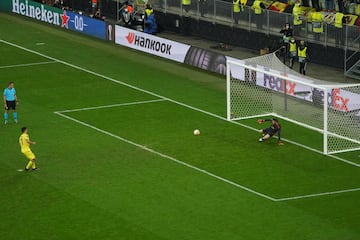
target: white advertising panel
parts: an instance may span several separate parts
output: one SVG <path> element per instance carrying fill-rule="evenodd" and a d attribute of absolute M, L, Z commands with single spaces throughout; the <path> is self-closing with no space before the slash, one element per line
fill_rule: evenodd
<path fill-rule="evenodd" d="M 275 77 L 270 73 L 282 74 L 281 72 L 271 69 L 267 69 L 262 66 L 255 64 L 251 66 L 263 71 L 266 70 L 269 74 L 264 73 L 259 71 L 249 70 L 239 65 L 231 65 L 231 76 L 236 79 L 243 81 L 256 81 L 256 85 L 282 93 L 286 90 L 287 94 L 306 101 L 313 102 L 313 96 L 316 95 L 316 99 L 321 99 L 319 104 L 323 104 L 324 100 L 324 95 L 323 91 L 311 87 L 304 84 L 286 81 L 281 78 Z M 341 111 L 346 112 L 352 111 L 360 109 L 360 94 L 333 87 L 328 94 L 328 103 L 331 108 Z M 306 83 L 314 83 L 311 80 L 292 75 L 288 75 L 288 77 Z M 231 57 L 227 57 L 227 59 L 236 62 L 243 63 L 245 62 Z"/>
<path fill-rule="evenodd" d="M 152 35 L 137 31 L 127 28 L 116 25 L 115 28 L 115 43 L 124 46 L 138 50 L 161 57 L 175 61 L 183 63 L 187 52 L 191 46 L 184 44 L 162 38 Z"/>

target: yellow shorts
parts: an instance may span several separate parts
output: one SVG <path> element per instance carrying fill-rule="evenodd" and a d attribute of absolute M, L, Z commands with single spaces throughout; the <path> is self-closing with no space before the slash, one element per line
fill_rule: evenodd
<path fill-rule="evenodd" d="M 26 157 L 28 160 L 34 160 L 35 158 L 35 156 L 31 150 L 23 152 L 22 152 Z"/>

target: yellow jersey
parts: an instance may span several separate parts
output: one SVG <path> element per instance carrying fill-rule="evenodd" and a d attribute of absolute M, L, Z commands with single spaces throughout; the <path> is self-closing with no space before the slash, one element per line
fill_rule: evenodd
<path fill-rule="evenodd" d="M 148 8 L 147 8 L 146 7 L 145 12 L 146 17 L 147 17 L 153 13 L 153 9 L 151 8 L 152 9 Z"/>
<path fill-rule="evenodd" d="M 295 52 L 296 54 L 297 48 L 296 42 L 292 43 L 294 42 L 290 42 L 289 45 L 289 52 Z"/>
<path fill-rule="evenodd" d="M 324 32 L 323 26 L 324 16 L 321 12 L 313 12 L 312 14 L 311 12 L 311 17 L 313 28 L 313 32 L 316 33 L 320 33 Z"/>
<path fill-rule="evenodd" d="M 30 144 L 28 143 L 29 139 L 29 135 L 25 133 L 21 134 L 21 135 L 19 139 L 19 142 L 21 149 L 22 152 L 30 151 Z"/>
<path fill-rule="evenodd" d="M 182 0 L 182 5 L 191 5 L 191 0 Z"/>
<path fill-rule="evenodd" d="M 239 4 L 240 4 L 240 0 L 233 0 L 233 12 L 235 12 L 236 13 L 241 11 Z"/>
<path fill-rule="evenodd" d="M 294 26 L 301 25 L 302 23 L 301 14 L 302 16 L 302 6 L 301 8 L 300 4 L 296 3 L 293 8 L 293 11 L 292 12 L 294 17 L 293 22 Z"/>
<path fill-rule="evenodd" d="M 340 12 L 337 12 L 335 15 L 335 19 L 334 24 L 336 28 L 342 28 L 343 26 L 343 21 L 342 23 L 344 15 L 344 14 Z"/>
<path fill-rule="evenodd" d="M 262 13 L 261 3 L 263 3 L 259 0 L 255 0 L 253 3 L 252 7 L 256 15 L 258 15 Z"/>

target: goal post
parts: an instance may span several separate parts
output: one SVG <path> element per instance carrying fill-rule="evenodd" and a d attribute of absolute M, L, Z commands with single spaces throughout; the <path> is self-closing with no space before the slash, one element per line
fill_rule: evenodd
<path fill-rule="evenodd" d="M 323 154 L 331 154 L 349 151 L 360 150 L 360 84 L 324 84 L 324 82 L 305 78 L 294 74 L 283 64 L 284 71 L 275 70 L 268 67 L 261 66 L 257 64 L 239 60 L 237 61 L 228 59 L 226 63 L 227 69 L 226 73 L 227 93 L 227 119 L 230 121 L 242 120 L 252 118 L 260 118 L 268 116 L 277 117 L 300 126 L 320 133 L 323 139 L 322 150 Z"/>

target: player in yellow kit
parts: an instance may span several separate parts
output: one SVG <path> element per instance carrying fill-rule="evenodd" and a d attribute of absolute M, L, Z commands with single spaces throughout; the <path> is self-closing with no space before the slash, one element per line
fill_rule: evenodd
<path fill-rule="evenodd" d="M 27 127 L 22 127 L 21 130 L 22 133 L 19 139 L 19 143 L 21 148 L 21 151 L 26 157 L 29 161 L 25 168 L 25 171 L 29 171 L 30 169 L 35 170 L 37 170 L 35 162 L 36 158 L 32 151 L 31 152 L 30 145 L 36 144 L 36 142 L 34 142 L 30 141 Z"/>

